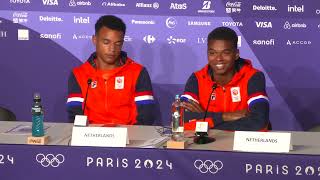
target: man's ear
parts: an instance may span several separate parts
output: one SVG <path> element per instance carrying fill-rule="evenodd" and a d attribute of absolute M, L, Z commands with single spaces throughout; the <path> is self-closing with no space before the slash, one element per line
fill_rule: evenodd
<path fill-rule="evenodd" d="M 92 41 L 95 46 L 96 46 L 97 42 L 97 38 L 96 35 L 92 35 Z"/>
<path fill-rule="evenodd" d="M 236 59 L 239 59 L 240 57 L 240 53 L 239 49 L 236 49 Z"/>

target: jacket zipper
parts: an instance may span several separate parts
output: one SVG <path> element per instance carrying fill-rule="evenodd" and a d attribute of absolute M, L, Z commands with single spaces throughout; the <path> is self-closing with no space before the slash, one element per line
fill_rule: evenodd
<path fill-rule="evenodd" d="M 224 107 L 224 110 L 222 111 L 226 112 L 226 93 L 225 95 L 226 90 L 225 87 L 222 87 L 223 91 Z"/>

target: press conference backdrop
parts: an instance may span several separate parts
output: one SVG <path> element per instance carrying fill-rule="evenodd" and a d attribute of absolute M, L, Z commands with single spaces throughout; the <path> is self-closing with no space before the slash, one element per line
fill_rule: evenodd
<path fill-rule="evenodd" d="M 207 34 L 213 29 L 220 26 L 232 27 L 239 35 L 239 47 L 242 57 L 253 60 L 254 66 L 265 72 L 267 81 L 267 89 L 271 106 L 270 119 L 275 130 L 306 130 L 320 123 L 320 113 L 318 105 L 320 101 L 320 61 L 319 49 L 320 35 L 320 1 L 316 0 L 301 1 L 303 0 L 270 0 L 266 1 L 256 0 L 213 0 L 209 1 L 197 0 L 59 0 L 0 0 L 0 80 L 1 84 L 0 93 L 0 105 L 15 111 L 18 120 L 30 120 L 30 110 L 33 92 L 41 92 L 45 109 L 45 121 L 68 122 L 65 103 L 67 94 L 67 80 L 72 68 L 84 62 L 95 49 L 91 42 L 91 37 L 94 33 L 94 24 L 101 15 L 114 14 L 122 18 L 127 25 L 124 48 L 129 56 L 146 67 L 150 74 L 157 103 L 157 109 L 160 115 L 157 124 L 169 125 L 170 113 L 170 106 L 175 94 L 181 94 L 184 88 L 184 84 L 192 72 L 200 69 L 207 63 L 206 52 Z"/>

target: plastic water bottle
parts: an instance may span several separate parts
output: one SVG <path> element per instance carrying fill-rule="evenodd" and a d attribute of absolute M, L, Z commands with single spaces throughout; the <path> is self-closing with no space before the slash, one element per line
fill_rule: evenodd
<path fill-rule="evenodd" d="M 173 102 L 171 110 L 172 112 L 172 140 L 177 141 L 183 141 L 184 139 L 184 117 L 183 119 L 184 112 L 183 114 L 184 109 L 181 105 L 181 103 L 179 95 L 176 95 L 175 97 L 175 101 Z"/>
<path fill-rule="evenodd" d="M 39 137 L 44 136 L 44 132 L 43 121 L 44 117 L 43 108 L 41 104 L 41 98 L 39 93 L 35 93 L 34 96 L 33 100 L 34 102 L 32 106 L 32 136 L 37 137 Z"/>

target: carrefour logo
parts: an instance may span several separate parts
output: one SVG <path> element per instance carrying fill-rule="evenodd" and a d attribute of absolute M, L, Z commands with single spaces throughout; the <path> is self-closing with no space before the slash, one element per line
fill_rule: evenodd
<path fill-rule="evenodd" d="M 154 43 L 156 40 L 156 38 L 152 35 L 147 35 L 143 37 L 144 42 L 150 44 Z"/>

